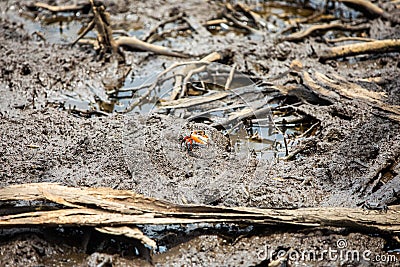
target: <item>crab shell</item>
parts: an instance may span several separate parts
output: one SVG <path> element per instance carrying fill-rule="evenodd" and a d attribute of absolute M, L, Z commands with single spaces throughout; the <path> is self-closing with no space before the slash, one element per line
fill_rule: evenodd
<path fill-rule="evenodd" d="M 196 142 L 202 144 L 208 144 L 208 137 L 206 136 L 204 136 L 192 133 L 191 136 L 192 139 Z"/>

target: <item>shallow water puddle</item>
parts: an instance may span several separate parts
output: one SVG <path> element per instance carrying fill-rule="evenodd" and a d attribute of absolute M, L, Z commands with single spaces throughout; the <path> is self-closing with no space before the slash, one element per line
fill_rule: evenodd
<path fill-rule="evenodd" d="M 17 23 L 21 23 L 27 32 L 36 37 L 52 44 L 70 44 L 75 40 L 84 26 L 82 24 L 84 19 L 87 18 L 87 14 L 83 14 L 80 12 L 60 12 L 56 14 L 51 12 L 39 13 L 39 11 L 34 11 L 30 10 L 26 7 L 22 7 L 18 5 L 11 5 L 4 14 L 10 20 Z M 95 37 L 94 32 L 91 37 Z"/>

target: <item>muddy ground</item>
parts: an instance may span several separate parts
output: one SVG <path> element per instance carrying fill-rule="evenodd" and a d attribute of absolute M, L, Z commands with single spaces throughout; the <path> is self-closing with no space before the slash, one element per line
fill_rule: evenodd
<path fill-rule="evenodd" d="M 159 42 L 189 54 L 191 59 L 197 59 L 215 51 L 229 51 L 229 57 L 222 63 L 231 65 L 236 62 L 239 71 L 278 85 L 293 85 L 297 88 L 284 95 L 279 89 L 263 92 L 281 106 L 293 105 L 299 113 L 321 123 L 313 135 L 302 139 L 298 145 L 290 147 L 291 152 L 302 147 L 300 152 L 288 160 L 275 158 L 264 160 L 226 150 L 228 139 L 219 131 L 205 124 L 189 122 L 171 115 L 155 114 L 149 117 L 137 112 L 121 114 L 97 107 L 96 111 L 71 110 L 66 99 L 95 101 L 95 96 L 105 98 L 105 89 L 118 85 L 125 78 L 113 60 L 99 59 L 92 48 L 42 40 L 32 32 L 29 19 L 22 18 L 27 11 L 23 1 L 0 2 L 0 101 L 1 143 L 0 186 L 25 183 L 52 182 L 75 187 L 109 187 L 128 190 L 178 203 L 283 208 L 338 206 L 363 208 L 364 203 L 382 207 L 399 204 L 400 180 L 400 124 L 384 112 L 356 99 L 325 100 L 298 82 L 299 78 L 290 68 L 294 60 L 302 64 L 304 70 L 339 75 L 372 91 L 386 93 L 385 104 L 400 105 L 400 58 L 398 52 L 319 62 L 318 55 L 327 46 L 318 35 L 299 42 L 276 42 L 278 35 L 272 30 L 264 36 L 248 34 L 236 30 L 205 36 L 192 32 L 170 37 Z M 0 266 L 95 266 L 99 264 L 120 266 L 173 265 L 267 266 L 274 260 L 264 256 L 264 252 L 319 250 L 329 247 L 336 248 L 338 239 L 346 239 L 349 249 L 361 251 L 371 250 L 371 255 L 395 255 L 400 262 L 398 235 L 343 228 L 293 229 L 271 228 L 243 225 L 194 225 L 161 228 L 140 226 L 144 232 L 157 241 L 159 246 L 152 256 L 136 253 L 130 240 L 119 240 L 103 234 L 92 234 L 85 244 L 88 229 L 15 229 L 2 232 L 0 246 Z M 117 26 L 138 28 L 137 35 L 147 33 L 157 22 L 181 11 L 198 22 L 219 18 L 224 6 L 219 1 L 154 1 L 146 3 L 131 1 L 104 1 Z M 125 51 L 126 65 L 132 68 L 131 76 L 145 76 L 179 59 L 138 51 Z M 400 38 L 400 27 L 380 18 L 369 19 L 368 37 L 377 39 Z M 207 130 L 213 142 L 210 146 L 196 148 L 189 152 L 179 146 L 179 136 L 198 128 Z M 367 260 L 331 261 L 299 259 L 298 263 L 311 266 L 344 265 L 350 266 L 395 265 L 394 259 L 390 262 Z M 319 3 L 309 3 L 309 11 L 320 8 Z M 301 8 L 303 3 L 290 2 L 292 7 Z M 353 11 L 342 6 L 343 15 Z M 381 4 L 388 10 L 393 10 L 393 6 Z M 274 16 L 270 16 L 268 23 L 274 24 Z M 297 263 L 289 260 L 289 267 Z M 370 77 L 379 79 L 367 82 Z"/>

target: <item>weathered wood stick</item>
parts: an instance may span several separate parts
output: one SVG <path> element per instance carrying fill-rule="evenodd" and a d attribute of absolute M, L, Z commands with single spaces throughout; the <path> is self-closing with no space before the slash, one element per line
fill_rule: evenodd
<path fill-rule="evenodd" d="M 376 5 L 367 0 L 339 0 L 339 2 L 341 2 L 350 7 L 361 12 L 368 18 L 374 17 L 372 18 L 380 17 L 384 18 L 392 22 L 397 24 L 400 23 L 400 19 L 395 14 L 391 14 L 382 9 Z"/>
<path fill-rule="evenodd" d="M 81 10 L 88 6 L 88 4 L 82 5 L 71 5 L 59 6 L 55 6 L 40 2 L 38 2 L 33 4 L 34 7 L 39 8 L 45 9 L 54 13 L 61 12 L 76 12 Z"/>
<path fill-rule="evenodd" d="M 165 25 L 169 23 L 174 22 L 183 18 L 184 14 L 182 13 L 180 13 L 176 15 L 166 19 L 165 20 L 160 22 L 154 27 L 143 37 L 143 41 L 147 42 L 152 35 L 156 33 L 159 28 L 164 26 Z"/>
<path fill-rule="evenodd" d="M 162 102 L 161 101 L 161 106 L 160 108 L 164 109 L 168 109 L 172 108 L 177 109 L 182 108 L 186 108 L 211 102 L 227 97 L 230 93 L 228 92 L 218 92 L 205 96 L 201 96 L 194 98 L 184 98 Z"/>
<path fill-rule="evenodd" d="M 205 69 L 205 65 L 199 68 L 197 65 L 188 65 L 182 69 L 177 72 L 177 78 L 176 78 L 173 90 L 170 96 L 170 100 L 174 100 L 185 95 L 187 90 L 187 83 L 195 72 L 194 68 L 195 69 L 196 69 L 200 72 L 204 70 Z M 220 60 L 222 59 L 222 55 L 220 53 L 216 52 L 212 52 L 206 56 L 201 59 L 200 58 L 200 62 L 207 62 L 209 63 Z"/>
<path fill-rule="evenodd" d="M 364 54 L 380 53 L 395 52 L 400 52 L 400 39 L 389 39 L 387 40 L 380 40 L 364 43 L 359 43 L 339 46 L 327 49 L 321 53 L 320 57 L 320 61 L 324 62 L 329 59 L 332 59 L 349 56 L 354 56 Z"/>
<path fill-rule="evenodd" d="M 168 48 L 161 46 L 156 45 L 142 41 L 133 36 L 131 37 L 122 36 L 116 40 L 116 44 L 120 47 L 121 46 L 125 46 L 129 47 L 133 49 L 138 49 L 140 50 L 153 52 L 153 53 L 162 55 L 179 57 L 183 58 L 187 58 L 188 56 L 182 53 L 176 52 L 173 51 Z"/>
<path fill-rule="evenodd" d="M 343 37 L 335 38 L 331 39 L 325 38 L 325 42 L 330 43 L 344 42 L 348 41 L 352 41 L 369 42 L 376 41 L 376 39 L 370 38 L 359 37 L 355 37 L 349 36 L 351 37 Z"/>
<path fill-rule="evenodd" d="M 375 17 L 379 17 L 383 15 L 385 11 L 376 5 L 367 0 L 339 0 L 338 2 L 344 3 L 344 4 L 361 12 L 370 17 L 371 15 Z"/>
<path fill-rule="evenodd" d="M 387 12 L 376 5 L 367 0 L 339 0 L 339 2 L 341 2 L 350 7 L 361 12 L 368 18 L 372 18 L 381 17 L 386 19 L 392 22 L 397 24 L 400 23 L 400 19 L 395 15 L 393 15 Z"/>
<path fill-rule="evenodd" d="M 318 31 L 327 31 L 335 29 L 341 30 L 356 31 L 364 30 L 369 28 L 369 26 L 367 25 L 352 26 L 339 23 L 332 23 L 330 24 L 314 25 L 302 31 L 296 32 L 287 36 L 280 38 L 281 41 L 293 41 L 295 42 L 300 41 Z"/>
<path fill-rule="evenodd" d="M 17 209 L 7 213 L 7 208 L 2 208 L 0 214 L 5 214 L 0 217 L 0 227 L 6 227 L 19 226 L 23 227 L 35 225 L 40 226 L 109 226 L 143 224 L 181 224 L 207 222 L 211 223 L 220 222 L 242 223 L 272 225 L 295 225 L 307 227 L 326 226 L 334 226 L 347 227 L 375 231 L 400 232 L 400 206 L 392 206 L 385 212 L 351 208 L 330 207 L 316 208 L 284 209 L 267 209 L 240 207 L 234 208 L 209 206 L 205 205 L 179 205 L 140 195 L 130 191 L 108 189 L 110 188 L 75 188 L 49 183 L 38 183 L 9 186 L 0 189 L 0 201 L 4 203 L 16 201 L 27 201 L 26 205 L 34 209 L 34 204 L 27 202 L 34 200 L 43 209 L 47 203 L 52 210 L 45 211 L 41 210 L 17 213 Z M 62 205 L 56 206 L 48 201 Z"/>

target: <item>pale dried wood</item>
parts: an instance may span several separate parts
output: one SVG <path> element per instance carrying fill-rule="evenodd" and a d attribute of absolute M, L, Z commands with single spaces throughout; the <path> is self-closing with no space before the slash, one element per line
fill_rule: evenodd
<path fill-rule="evenodd" d="M 72 5 L 56 6 L 50 5 L 42 2 L 38 2 L 33 4 L 34 7 L 39 8 L 45 9 L 54 13 L 61 12 L 76 12 L 82 10 L 84 7 L 85 9 L 86 4 L 84 5 Z"/>
<path fill-rule="evenodd" d="M 365 25 L 356 26 L 341 24 L 343 23 L 330 23 L 332 24 L 328 24 L 314 25 L 302 31 L 296 32 L 287 36 L 282 37 L 281 40 L 284 41 L 300 41 L 318 31 L 327 31 L 336 29 L 337 30 L 357 31 L 364 30 L 369 28 L 369 26 Z"/>
<path fill-rule="evenodd" d="M 387 52 L 400 52 L 400 39 L 389 39 L 387 40 L 378 40 L 365 43 L 359 43 L 339 46 L 330 48 L 324 51 L 320 55 L 320 61 L 325 61 L 329 59 L 332 59 L 349 56 L 354 56 L 364 54 L 389 53 Z"/>
<path fill-rule="evenodd" d="M 166 109 L 173 108 L 177 109 L 182 108 L 187 108 L 193 106 L 199 105 L 211 102 L 222 99 L 226 97 L 231 94 L 228 92 L 219 92 L 208 95 L 196 97 L 197 98 L 183 98 L 175 100 L 161 102 L 161 106 L 160 108 Z"/>
<path fill-rule="evenodd" d="M 358 37 L 351 36 L 347 37 L 343 37 L 335 38 L 331 39 L 325 38 L 325 42 L 330 43 L 345 42 L 352 41 L 369 42 L 375 41 L 377 40 L 372 38 Z"/>
<path fill-rule="evenodd" d="M 330 207 L 318 208 L 284 209 L 264 209 L 240 207 L 236 208 L 218 207 L 202 205 L 179 205 L 136 194 L 130 191 L 116 190 L 106 188 L 96 189 L 74 188 L 48 183 L 40 183 L 36 184 L 26 184 L 11 186 L 0 189 L 0 200 L 4 202 L 19 200 L 49 200 L 49 194 L 52 195 L 50 201 L 69 206 L 73 206 L 56 210 L 27 212 L 0 216 L 0 227 L 23 226 L 23 227 L 36 225 L 49 226 L 96 226 L 96 227 L 133 225 L 138 224 L 182 224 L 206 222 L 210 223 L 223 222 L 276 225 L 325 226 L 335 226 L 387 231 L 400 232 L 400 222 L 399 218 L 400 206 L 392 206 L 386 213 L 359 209 Z M 76 209 L 76 205 L 83 206 Z"/>
<path fill-rule="evenodd" d="M 182 53 L 173 51 L 170 49 L 162 46 L 156 45 L 142 41 L 133 36 L 129 37 L 125 36 L 121 36 L 123 37 L 120 37 L 115 41 L 118 47 L 122 46 L 129 47 L 133 49 L 137 49 L 139 50 L 152 52 L 156 54 L 170 56 L 185 58 L 189 57 L 188 56 Z"/>
<path fill-rule="evenodd" d="M 193 74 L 193 69 L 199 69 L 197 65 L 187 65 L 187 66 L 177 72 L 177 74 L 174 86 L 170 96 L 170 100 L 175 100 L 179 95 L 179 97 L 183 96 L 186 92 L 186 84 L 189 80 Z M 216 52 L 212 52 L 206 56 L 201 59 L 200 58 L 200 62 L 207 62 L 209 63 L 217 61 L 222 59 L 222 55 L 221 54 Z M 202 70 L 205 66 L 200 67 Z M 185 78 L 181 77 L 185 76 Z"/>
<path fill-rule="evenodd" d="M 399 18 L 395 14 L 393 15 L 387 12 L 370 1 L 366 0 L 339 0 L 339 2 L 341 2 L 350 7 L 361 12 L 368 18 L 382 17 L 394 23 L 398 23 L 400 22 Z"/>
<path fill-rule="evenodd" d="M 235 72 L 236 66 L 237 68 L 237 64 L 235 63 L 234 63 L 231 68 L 229 75 L 225 84 L 224 89 L 226 90 L 230 89 L 231 83 L 232 83 Z"/>

